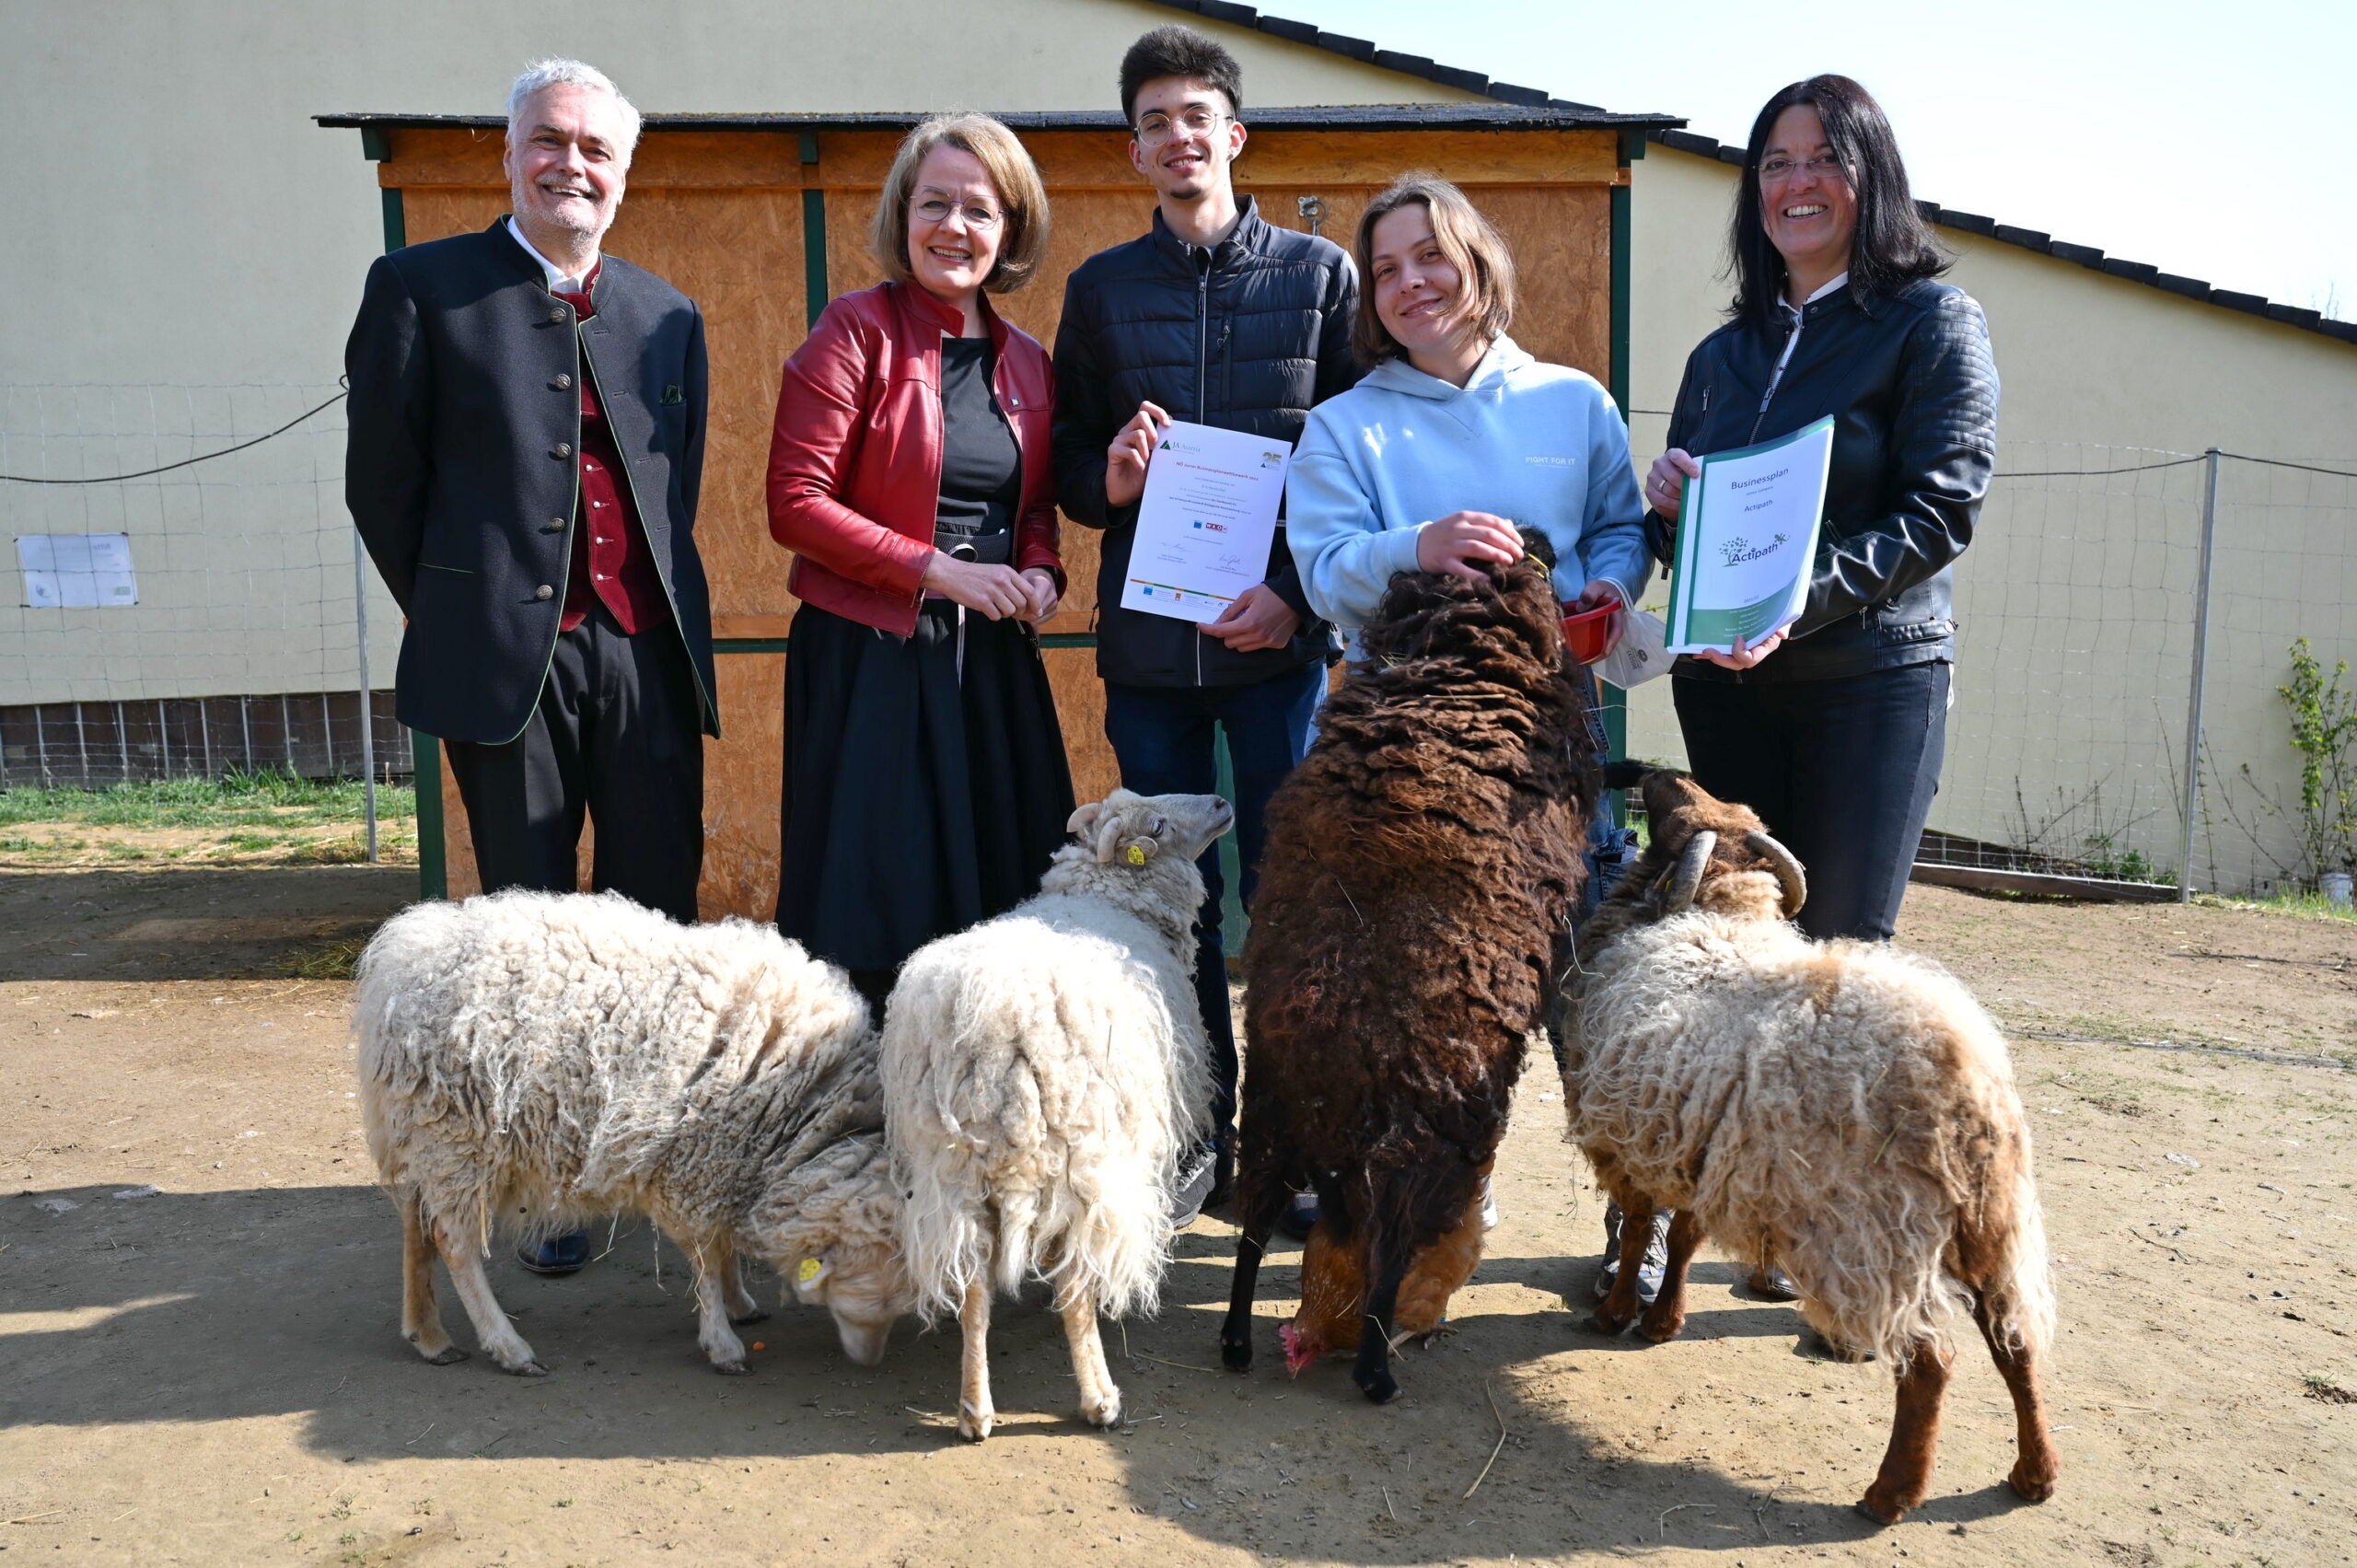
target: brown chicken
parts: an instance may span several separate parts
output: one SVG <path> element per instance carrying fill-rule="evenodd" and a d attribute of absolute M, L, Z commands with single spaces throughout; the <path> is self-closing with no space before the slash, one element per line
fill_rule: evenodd
<path fill-rule="evenodd" d="M 1353 1247 L 1339 1244 L 1322 1220 L 1306 1243 L 1301 1268 L 1301 1304 L 1293 1321 L 1278 1330 L 1289 1374 L 1295 1376 L 1327 1353 L 1355 1352 L 1361 1343 L 1368 1257 L 1364 1237 Z M 1395 1315 L 1395 1341 L 1428 1336 L 1446 1326 L 1450 1297 L 1469 1279 L 1482 1256 L 1484 1237 L 1480 1192 L 1454 1228 L 1413 1258 L 1399 1289 Z M 1481 1167 L 1485 1185 L 1494 1161 Z"/>

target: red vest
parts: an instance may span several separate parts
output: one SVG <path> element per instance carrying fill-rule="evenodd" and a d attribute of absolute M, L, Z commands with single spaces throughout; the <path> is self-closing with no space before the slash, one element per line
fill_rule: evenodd
<path fill-rule="evenodd" d="M 622 470 L 621 458 L 585 367 L 581 379 L 579 508 L 573 531 L 572 552 L 561 631 L 572 631 L 586 618 L 593 600 L 603 603 L 627 635 L 666 621 L 669 609 Z M 555 294 L 573 307 L 579 320 L 586 321 L 596 314 L 591 292 Z M 583 281 L 594 289 L 597 268 Z"/>

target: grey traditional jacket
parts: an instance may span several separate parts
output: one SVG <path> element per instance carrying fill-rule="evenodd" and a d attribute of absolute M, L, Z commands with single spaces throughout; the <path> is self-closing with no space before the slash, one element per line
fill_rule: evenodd
<path fill-rule="evenodd" d="M 707 585 L 692 535 L 706 433 L 707 370 L 702 316 L 693 303 L 661 279 L 616 257 L 606 257 L 594 285 L 595 314 L 585 323 L 548 289 L 541 266 L 515 241 L 503 218 L 487 230 L 400 250 L 374 262 L 346 350 L 348 408 L 347 506 L 374 561 L 407 618 L 397 677 L 397 715 L 405 726 L 445 739 L 503 744 L 522 731 L 540 693 L 559 634 L 577 510 L 582 377 L 591 377 L 669 605 L 696 671 L 702 729 L 717 735 Z"/>

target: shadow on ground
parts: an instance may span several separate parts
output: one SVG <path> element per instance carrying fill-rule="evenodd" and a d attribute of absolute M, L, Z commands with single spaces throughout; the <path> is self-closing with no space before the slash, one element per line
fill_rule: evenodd
<path fill-rule="evenodd" d="M 415 867 L 333 866 L 304 868 L 221 868 L 145 871 L 68 870 L 0 873 L 0 981 L 118 981 L 266 978 L 280 974 L 288 951 L 324 940 L 363 935 L 418 896 Z"/>
<path fill-rule="evenodd" d="M 572 1280 L 534 1278 L 496 1246 L 492 1273 L 501 1297 L 552 1376 L 515 1379 L 479 1355 L 448 1368 L 425 1365 L 398 1335 L 398 1232 L 389 1202 L 368 1187 L 298 1187 L 120 1199 L 104 1184 L 42 1194 L 77 1206 L 52 1213 L 26 1193 L 0 1200 L 0 1222 L 13 1244 L 0 1290 L 12 1374 L 0 1395 L 0 1425 L 25 1429 L 301 1417 L 307 1445 L 331 1462 L 450 1458 L 670 1458 L 713 1463 L 826 1455 L 922 1458 L 954 1447 L 958 1337 L 903 1325 L 885 1365 L 870 1372 L 843 1360 L 824 1314 L 789 1305 L 746 1331 L 756 1375 L 724 1379 L 697 1351 L 683 1260 L 640 1225 L 596 1238 L 612 1249 Z M 1873 1527 L 1842 1506 L 1779 1501 L 1772 1488 L 1729 1476 L 1709 1464 L 1637 1456 L 1596 1434 L 1628 1423 L 1525 1408 L 1517 1396 L 1524 1376 L 1606 1354 L 1658 1357 L 1664 1372 L 1701 1375 L 1712 1338 L 1794 1333 L 1796 1315 L 1767 1306 L 1697 1313 L 1684 1341 L 1656 1349 L 1600 1338 L 1570 1312 L 1470 1314 L 1431 1352 L 1403 1352 L 1404 1398 L 1387 1408 L 1367 1406 L 1335 1360 L 1287 1380 L 1264 1316 L 1259 1365 L 1244 1377 L 1215 1370 L 1230 1240 L 1199 1231 L 1184 1237 L 1160 1319 L 1107 1328 L 1126 1404 L 1123 1427 L 1099 1435 L 1071 1416 L 1072 1383 L 1060 1326 L 1039 1292 L 1000 1313 L 993 1329 L 993 1388 L 1004 1422 L 987 1451 L 994 1463 L 1017 1464 L 1042 1443 L 1104 1445 L 1117 1458 L 1132 1505 L 1218 1544 L 1388 1565 L 1470 1551 L 1499 1557 L 1664 1541 L 1730 1548 L 1864 1539 Z M 1485 1262 L 1480 1281 L 1585 1282 L 1593 1261 L 1507 1257 Z M 1925 1516 L 1941 1522 L 1983 1519 L 2014 1505 L 2003 1485 L 1933 1501 Z M 1510 1435 L 1474 1498 L 1463 1496 L 1498 1440 L 1492 1393 Z M 1264 1295 L 1275 1301 L 1297 1254 L 1272 1258 Z M 476 1339 L 446 1289 L 445 1317 L 461 1346 Z M 1882 1400 L 1888 1383 L 1870 1368 L 1842 1371 Z"/>

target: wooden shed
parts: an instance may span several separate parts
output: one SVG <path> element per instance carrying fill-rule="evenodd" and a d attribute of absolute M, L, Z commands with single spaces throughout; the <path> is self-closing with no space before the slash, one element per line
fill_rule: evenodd
<path fill-rule="evenodd" d="M 706 315 L 712 369 L 712 418 L 699 537 L 713 591 L 723 738 L 708 741 L 702 914 L 767 917 L 774 906 L 778 864 L 784 672 L 794 599 L 786 590 L 788 558 L 767 533 L 762 482 L 781 365 L 831 296 L 879 281 L 866 245 L 874 204 L 897 145 L 918 114 L 649 116 L 608 249 L 664 276 L 697 300 Z M 1433 171 L 1461 184 L 1513 246 L 1523 288 L 1514 335 L 1531 353 L 1594 374 L 1627 406 L 1630 159 L 1643 155 L 1643 133 L 1678 121 L 1576 108 L 1473 104 L 1258 110 L 1235 178 L 1270 222 L 1324 233 L 1345 246 L 1365 201 L 1403 171 Z M 1066 273 L 1088 255 L 1145 230 L 1153 195 L 1129 165 L 1126 127 L 1110 112 L 1006 114 L 1039 161 L 1053 206 L 1051 259 L 1030 290 L 993 300 L 1008 318 L 1052 346 Z M 320 125 L 357 129 L 378 174 L 388 249 L 482 228 L 508 208 L 499 117 L 322 115 Z M 1101 728 L 1102 699 L 1093 660 L 1097 535 L 1066 523 L 1062 540 L 1072 591 L 1043 638 L 1081 799 L 1119 782 Z M 465 818 L 430 737 L 416 736 L 423 894 L 459 897 L 477 889 Z"/>

